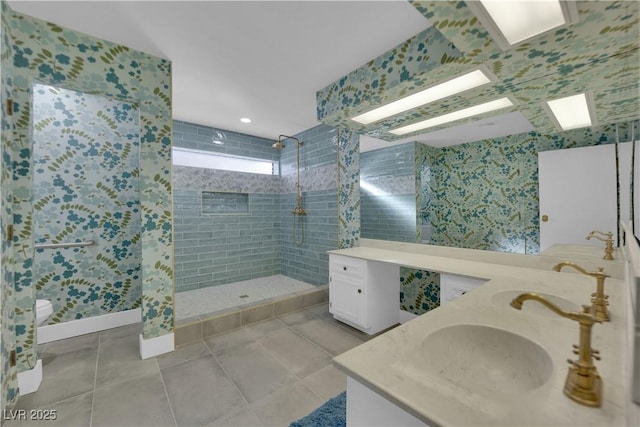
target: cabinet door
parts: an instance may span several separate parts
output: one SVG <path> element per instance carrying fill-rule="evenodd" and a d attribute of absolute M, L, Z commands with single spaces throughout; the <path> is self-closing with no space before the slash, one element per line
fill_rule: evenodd
<path fill-rule="evenodd" d="M 329 289 L 330 297 L 330 305 L 329 309 L 330 313 L 339 318 L 364 328 L 368 327 L 366 319 L 366 307 L 364 290 L 360 284 L 351 282 L 351 281 L 332 276 L 330 279 Z"/>

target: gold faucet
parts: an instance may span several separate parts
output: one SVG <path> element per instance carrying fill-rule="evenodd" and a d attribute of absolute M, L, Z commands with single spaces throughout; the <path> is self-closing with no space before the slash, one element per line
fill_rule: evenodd
<path fill-rule="evenodd" d="M 606 242 L 605 251 L 605 256 L 602 258 L 605 260 L 613 260 L 613 236 L 611 232 L 606 233 L 599 231 L 594 230 L 590 232 L 588 236 L 586 236 L 586 240 L 590 240 L 591 238 L 595 238 L 602 241 Z M 606 239 L 598 236 L 595 234 L 600 234 L 606 237 Z"/>
<path fill-rule="evenodd" d="M 607 307 L 609 304 L 608 300 L 609 296 L 604 294 L 604 283 L 606 278 L 611 277 L 604 272 L 604 268 L 599 268 L 599 270 L 595 272 L 589 272 L 575 263 L 566 261 L 559 263 L 552 268 L 559 273 L 564 266 L 569 266 L 586 275 L 596 278 L 597 284 L 596 292 L 591 294 L 591 313 L 600 321 L 610 321 L 610 316 Z"/>
<path fill-rule="evenodd" d="M 602 381 L 592 359 L 600 360 L 600 352 L 591 348 L 591 332 L 593 324 L 600 321 L 590 314 L 588 306 L 583 306 L 583 312 L 571 312 L 563 310 L 536 293 L 524 293 L 515 298 L 509 305 L 521 311 L 523 302 L 530 299 L 540 302 L 554 312 L 563 317 L 578 321 L 580 325 L 580 340 L 578 346 L 573 345 L 573 353 L 580 356 L 577 361 L 568 359 L 570 365 L 564 387 L 564 393 L 571 399 L 581 404 L 592 407 L 600 407 L 602 403 Z"/>

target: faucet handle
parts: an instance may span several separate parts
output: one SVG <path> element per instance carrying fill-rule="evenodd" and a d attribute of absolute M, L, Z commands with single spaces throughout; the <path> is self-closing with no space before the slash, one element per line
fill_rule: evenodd
<path fill-rule="evenodd" d="M 595 323 L 603 323 L 603 321 L 598 319 L 597 317 L 592 314 L 592 306 L 590 305 L 582 305 L 582 309 L 583 309 L 582 313 L 579 313 L 579 315 L 576 311 L 575 314 L 579 316 L 584 320 Z M 581 321 L 580 319 L 576 318 L 573 319 Z"/>
<path fill-rule="evenodd" d="M 590 232 L 586 238 L 587 239 L 589 239 L 591 237 L 597 237 L 594 235 L 598 234 L 604 236 L 609 239 L 612 239 L 613 235 L 613 233 L 611 232 L 604 232 L 596 230 L 594 230 Z"/>
<path fill-rule="evenodd" d="M 609 295 L 603 295 L 602 298 L 598 298 L 598 294 L 596 293 L 592 293 L 591 296 L 591 302 L 595 304 L 596 300 L 600 299 L 601 303 L 605 305 L 609 305 L 611 303 L 607 300 L 609 300 Z"/>
<path fill-rule="evenodd" d="M 598 279 L 604 279 L 612 277 L 609 274 L 605 273 L 605 269 L 603 267 L 599 267 L 597 271 L 588 272 L 587 274 Z"/>

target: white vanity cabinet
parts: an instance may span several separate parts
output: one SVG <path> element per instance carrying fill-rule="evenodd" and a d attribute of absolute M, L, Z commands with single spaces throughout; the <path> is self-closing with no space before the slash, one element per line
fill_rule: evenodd
<path fill-rule="evenodd" d="M 487 282 L 487 279 L 478 278 L 452 274 L 442 273 L 440 275 L 440 280 L 441 304 L 444 304 Z"/>
<path fill-rule="evenodd" d="M 330 254 L 329 309 L 334 318 L 366 333 L 373 334 L 398 323 L 399 307 L 399 266 L 391 264 L 338 255 Z"/>
<path fill-rule="evenodd" d="M 346 425 L 351 426 L 385 427 L 392 426 L 415 427 L 430 427 L 414 416 L 352 377 L 347 376 L 347 402 Z"/>

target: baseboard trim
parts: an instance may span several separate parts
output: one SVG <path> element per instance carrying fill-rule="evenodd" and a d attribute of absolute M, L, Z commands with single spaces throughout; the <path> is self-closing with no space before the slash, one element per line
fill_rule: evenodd
<path fill-rule="evenodd" d="M 142 316 L 140 308 L 130 310 L 82 319 L 74 320 L 57 324 L 43 326 L 37 327 L 37 343 L 41 344 L 95 332 L 141 322 Z"/>
<path fill-rule="evenodd" d="M 155 356 L 174 351 L 175 347 L 174 340 L 174 333 L 170 333 L 161 336 L 148 339 L 143 338 L 142 334 L 139 335 L 139 343 L 140 355 L 142 359 L 150 358 Z"/>
<path fill-rule="evenodd" d="M 38 359 L 35 367 L 32 369 L 26 371 L 20 372 L 17 375 L 19 391 L 20 396 L 36 392 L 38 390 L 43 378 L 42 360 Z"/>

